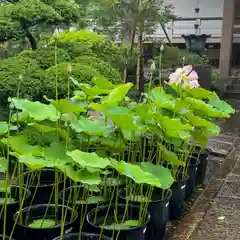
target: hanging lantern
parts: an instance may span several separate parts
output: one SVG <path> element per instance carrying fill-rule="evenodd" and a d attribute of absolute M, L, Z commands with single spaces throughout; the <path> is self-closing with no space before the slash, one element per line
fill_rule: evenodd
<path fill-rule="evenodd" d="M 200 33 L 201 19 L 199 16 L 200 9 L 199 4 L 199 0 L 197 0 L 197 5 L 195 9 L 196 18 L 196 22 L 194 25 L 195 30 L 195 34 L 186 35 L 182 35 L 185 41 L 186 47 L 189 52 L 196 53 L 200 54 L 205 48 L 207 39 L 211 37 L 211 35 L 201 34 Z"/>
<path fill-rule="evenodd" d="M 202 35 L 191 34 L 189 35 L 182 35 L 183 39 L 184 38 L 187 50 L 190 52 L 194 53 L 198 53 L 198 54 L 202 52 L 205 48 L 207 39 L 211 37 L 211 35 L 201 34 Z"/>

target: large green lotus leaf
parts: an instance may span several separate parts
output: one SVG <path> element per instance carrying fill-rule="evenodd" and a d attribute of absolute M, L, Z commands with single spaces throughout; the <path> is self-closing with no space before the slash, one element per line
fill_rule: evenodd
<path fill-rule="evenodd" d="M 214 124 L 213 126 L 207 127 L 203 130 L 207 133 L 205 134 L 208 134 L 209 136 L 214 135 L 219 135 L 220 133 L 220 127 Z"/>
<path fill-rule="evenodd" d="M 152 90 L 150 94 L 151 99 L 157 107 L 162 108 L 171 109 L 171 110 L 175 108 L 175 103 L 173 97 L 170 95 L 165 93 L 165 92 L 161 87 L 157 87 Z"/>
<path fill-rule="evenodd" d="M 224 101 L 220 100 L 217 96 L 215 97 L 210 99 L 208 103 L 209 104 L 215 108 L 222 112 L 223 117 L 228 117 L 236 111 L 230 106 L 232 105 L 230 105 Z"/>
<path fill-rule="evenodd" d="M 60 114 L 53 106 L 45 104 L 43 104 L 37 101 L 38 102 L 32 102 L 26 99 L 20 99 L 14 98 L 13 97 L 12 102 L 16 108 L 21 110 L 25 112 L 29 115 L 30 118 L 32 118 L 37 121 L 42 121 L 48 119 L 52 121 L 56 121 L 59 120 L 60 116 Z"/>
<path fill-rule="evenodd" d="M 23 135 L 18 135 L 20 136 L 10 136 L 9 138 L 5 138 L 1 140 L 1 142 L 7 145 L 12 149 L 19 155 L 23 155 L 28 154 L 35 156 L 41 156 L 43 151 L 41 147 L 37 145 L 33 146 L 29 145 L 27 142 L 27 137 Z"/>
<path fill-rule="evenodd" d="M 180 166 L 185 166 L 185 163 L 179 160 L 177 155 L 174 152 L 170 151 L 164 146 L 160 144 L 158 144 L 158 148 L 160 152 L 162 159 L 171 164 L 171 165 Z"/>
<path fill-rule="evenodd" d="M 146 172 L 138 165 L 134 165 L 130 163 L 127 163 L 123 161 L 116 161 L 115 159 L 111 159 L 112 167 L 117 170 L 120 175 L 123 175 L 130 178 L 135 182 L 139 184 L 148 184 L 152 186 L 159 187 L 161 187 L 161 183 L 159 181 L 158 177 L 157 177 L 152 174 L 148 172 Z"/>
<path fill-rule="evenodd" d="M 160 184 L 160 188 L 163 189 L 169 189 L 173 183 L 174 181 L 170 170 L 159 165 L 153 165 L 152 163 L 146 162 L 142 162 L 140 165 L 141 168 L 144 172 L 149 173 L 157 178 L 158 178 Z"/>
<path fill-rule="evenodd" d="M 5 135 L 7 133 L 9 132 L 7 131 L 17 130 L 17 127 L 7 123 L 8 122 L 0 122 L 0 136 Z"/>
<path fill-rule="evenodd" d="M 192 113 L 192 111 L 189 107 L 189 106 L 188 102 L 182 99 L 178 98 L 176 99 L 175 100 L 175 107 L 174 112 L 177 113 L 181 114 L 181 115 L 183 114 Z"/>
<path fill-rule="evenodd" d="M 215 127 L 215 124 L 209 121 L 207 121 L 207 120 L 195 115 L 192 113 L 189 112 L 183 115 L 188 119 L 188 120 L 191 124 L 192 125 L 195 127 Z"/>
<path fill-rule="evenodd" d="M 71 102 L 70 100 L 66 99 L 59 99 L 61 100 L 57 100 L 51 101 L 51 103 L 59 112 L 63 114 L 66 113 L 78 113 L 85 112 L 85 107 L 77 105 Z"/>
<path fill-rule="evenodd" d="M 158 114 L 155 114 L 155 118 L 167 137 L 178 138 L 185 139 L 189 139 L 191 136 L 188 131 L 190 131 L 194 128 L 189 124 L 183 124 L 180 119 L 176 118 L 170 118 L 166 116 L 162 116 Z"/>
<path fill-rule="evenodd" d="M 201 130 L 195 130 L 192 132 L 192 136 L 193 142 L 202 146 L 206 146 L 204 145 L 208 144 L 208 140 L 209 136 Z"/>
<path fill-rule="evenodd" d="M 90 153 L 86 152 L 83 152 L 79 150 L 75 150 L 71 152 L 68 151 L 67 154 L 69 156 L 73 159 L 73 161 L 80 165 L 80 166 L 84 168 L 89 167 L 102 169 L 110 165 L 110 161 L 108 159 L 99 157 L 95 152 Z"/>
<path fill-rule="evenodd" d="M 74 90 L 73 97 L 71 99 L 74 103 L 78 103 L 78 102 L 87 104 L 87 101 L 95 99 L 95 96 L 87 96 L 83 91 L 77 90 L 75 92 Z"/>
<path fill-rule="evenodd" d="M 29 118 L 29 114 L 27 112 L 23 111 L 22 112 L 14 113 L 11 117 L 11 121 L 14 122 L 26 122 Z"/>
<path fill-rule="evenodd" d="M 214 117 L 212 118 L 218 117 L 222 117 L 222 112 L 217 109 L 213 107 L 209 104 L 207 104 L 201 100 L 196 99 L 192 98 L 187 98 L 185 99 L 189 104 L 190 108 L 195 112 L 200 113 L 204 116 L 207 117 Z"/>
<path fill-rule="evenodd" d="M 111 131 L 112 131 L 112 127 L 111 126 L 106 124 L 103 120 L 91 120 L 87 118 L 81 117 L 79 118 L 73 118 L 73 119 L 70 126 L 73 129 L 78 133 L 84 132 L 85 133 L 92 136 L 104 136 L 107 134 Z"/>
<path fill-rule="evenodd" d="M 212 98 L 215 94 L 216 93 L 207 90 L 203 88 L 188 88 L 184 89 L 184 93 L 185 91 L 189 97 L 190 96 L 196 99 L 200 99 L 200 100 L 204 99 L 208 99 Z"/>
<path fill-rule="evenodd" d="M 67 164 L 72 163 L 72 158 L 67 155 L 66 147 L 63 143 L 55 142 L 56 143 L 52 143 L 51 146 L 44 149 L 44 156 L 48 161 L 53 163 L 53 165 L 59 168 L 64 168 Z"/>
<path fill-rule="evenodd" d="M 102 104 L 91 102 L 88 106 L 88 108 L 96 111 L 100 111 L 100 112 L 110 107 L 106 104 Z"/>
<path fill-rule="evenodd" d="M 128 84 L 123 84 L 119 85 L 112 90 L 109 95 L 105 98 L 103 99 L 104 103 L 106 103 L 110 105 L 116 105 L 122 101 L 126 96 L 129 90 L 132 88 L 133 84 L 131 83 L 126 83 Z"/>
<path fill-rule="evenodd" d="M 118 115 L 112 115 L 109 117 L 117 127 L 123 131 L 133 131 L 131 132 L 138 131 L 139 129 L 139 127 L 135 122 L 134 116 L 131 114 L 129 114 L 127 115 L 116 116 Z"/>
<path fill-rule="evenodd" d="M 66 175 L 71 179 L 76 182 L 80 182 L 84 184 L 93 185 L 99 185 L 101 182 L 100 172 L 96 172 L 92 173 L 89 172 L 85 169 L 76 170 L 73 166 L 67 166 L 66 169 Z"/>
<path fill-rule="evenodd" d="M 107 89 L 103 89 L 97 86 L 90 87 L 83 84 L 82 84 L 79 86 L 84 93 L 88 96 L 93 97 L 95 97 L 99 95 L 103 95 L 104 93 L 104 95 L 109 93 L 109 90 Z"/>
<path fill-rule="evenodd" d="M 34 128 L 38 131 L 44 133 L 52 132 L 56 131 L 56 128 L 41 124 L 35 123 L 31 123 L 27 125 Z"/>
<path fill-rule="evenodd" d="M 149 121 L 151 118 L 152 120 L 152 106 L 149 104 L 139 103 L 141 104 L 135 104 L 133 108 L 132 107 L 132 111 L 136 113 L 137 115 L 141 116 L 144 120 Z"/>
<path fill-rule="evenodd" d="M 129 108 L 125 107 L 117 106 L 110 106 L 110 107 L 103 109 L 104 115 L 111 118 L 112 116 L 121 117 L 123 115 L 127 115 L 132 114 L 132 112 Z"/>
<path fill-rule="evenodd" d="M 113 83 L 102 77 L 94 77 L 91 81 L 100 88 L 103 89 L 107 89 L 111 90 L 116 86 Z"/>
<path fill-rule="evenodd" d="M 6 158 L 2 157 L 0 157 L 0 173 L 6 173 L 8 169 L 8 160 Z"/>
<path fill-rule="evenodd" d="M 45 159 L 46 158 L 39 157 L 35 157 L 29 154 L 27 155 L 20 155 L 18 158 L 19 162 L 26 165 L 28 167 L 32 169 L 39 169 L 47 167 L 53 167 L 53 166 L 52 162 Z"/>

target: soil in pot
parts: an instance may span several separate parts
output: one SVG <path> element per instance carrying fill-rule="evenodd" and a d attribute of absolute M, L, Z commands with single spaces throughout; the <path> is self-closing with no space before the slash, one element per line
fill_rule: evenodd
<path fill-rule="evenodd" d="M 146 237 L 146 239 L 157 240 L 164 240 L 167 234 L 166 230 L 168 219 L 169 221 L 169 202 L 171 195 L 171 189 L 165 190 L 155 188 L 153 189 L 151 197 L 147 197 L 148 188 L 145 188 L 143 194 L 139 195 L 133 195 L 128 196 L 130 203 L 134 204 L 139 206 L 141 202 L 145 202 L 143 201 L 149 202 L 148 211 L 149 212 L 151 217 L 149 222 L 147 226 Z M 126 196 L 122 193 L 120 193 L 120 197 L 125 200 L 126 200 Z"/>
<path fill-rule="evenodd" d="M 146 240 L 146 235 L 147 225 L 150 219 L 150 214 L 147 214 L 147 219 L 139 221 L 139 214 L 140 210 L 139 206 L 135 206 L 130 204 L 127 206 L 123 204 L 116 205 L 118 206 L 112 205 L 104 205 L 97 208 L 93 209 L 88 213 L 87 218 L 88 223 L 92 226 L 92 231 L 100 234 L 102 231 L 102 234 L 111 238 L 115 240 Z"/>
<path fill-rule="evenodd" d="M 61 205 L 56 206 L 52 204 L 44 204 L 40 205 L 36 205 L 29 207 L 27 207 L 18 212 L 13 215 L 13 220 L 17 222 L 16 230 L 13 237 L 21 236 L 24 240 L 50 240 L 60 235 L 62 226 L 64 227 L 64 233 L 66 234 L 71 232 L 73 228 L 73 225 L 76 220 L 78 216 L 77 212 L 71 208 Z M 65 221 L 62 220 L 65 218 Z"/>
<path fill-rule="evenodd" d="M 172 197 L 170 199 L 170 220 L 176 220 L 182 217 L 184 213 L 184 204 L 186 188 L 186 183 L 188 179 L 188 176 L 184 176 L 186 177 L 180 177 L 181 180 L 177 180 L 172 184 L 171 189 L 172 193 Z"/>
<path fill-rule="evenodd" d="M 39 169 L 41 170 L 31 171 L 27 171 L 23 173 L 24 185 L 27 188 L 31 191 L 33 199 L 31 199 L 32 203 L 32 205 L 35 204 L 40 204 L 49 203 L 49 201 L 53 203 L 55 201 L 55 197 L 56 193 L 61 191 L 63 187 L 64 178 L 63 173 L 57 170 L 53 169 Z M 68 182 L 65 184 L 68 185 Z"/>
<path fill-rule="evenodd" d="M 89 226 L 87 223 L 86 218 L 86 214 L 92 209 L 107 202 L 109 200 L 105 198 L 105 197 L 101 195 L 100 189 L 97 187 L 91 189 L 84 188 L 83 184 L 82 186 L 76 186 L 70 187 L 60 192 L 59 196 L 61 201 L 64 205 L 69 206 L 78 212 L 78 219 L 75 221 L 74 226 L 74 231 L 78 233 L 81 227 L 81 232 L 84 231 L 88 232 L 89 230 Z"/>
<path fill-rule="evenodd" d="M 0 190 L 0 232 L 3 233 L 4 219 L 4 206 L 6 206 L 7 213 L 6 222 L 6 232 L 8 235 L 11 234 L 13 225 L 14 223 L 12 218 L 16 211 L 17 211 L 21 208 L 25 207 L 31 195 L 31 192 L 25 188 L 13 185 L 11 185 L 8 187 Z M 21 200 L 24 199 L 23 201 Z"/>
<path fill-rule="evenodd" d="M 189 177 L 186 184 L 186 189 L 185 200 L 189 199 L 193 194 L 195 191 L 196 179 L 199 165 L 200 161 L 195 157 L 191 156 L 190 159 L 190 163 L 188 169 L 188 175 Z"/>
<path fill-rule="evenodd" d="M 102 235 L 103 236 L 97 235 L 99 234 L 85 233 L 81 233 L 79 237 L 79 233 L 71 233 L 73 234 L 68 234 L 63 236 L 62 238 L 60 237 L 53 239 L 54 240 L 112 240 L 112 239 Z"/>

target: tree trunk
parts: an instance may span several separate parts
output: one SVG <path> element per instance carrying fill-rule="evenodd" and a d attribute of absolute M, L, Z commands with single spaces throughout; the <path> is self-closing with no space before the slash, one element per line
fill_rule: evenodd
<path fill-rule="evenodd" d="M 32 50 L 36 50 L 37 48 L 37 42 L 35 38 L 29 30 L 28 28 L 24 28 L 25 35 L 28 39 L 31 46 Z"/>

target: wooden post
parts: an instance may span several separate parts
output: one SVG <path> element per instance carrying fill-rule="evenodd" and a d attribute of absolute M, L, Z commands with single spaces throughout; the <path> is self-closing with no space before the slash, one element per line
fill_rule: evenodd
<path fill-rule="evenodd" d="M 231 68 L 232 45 L 233 43 L 233 33 L 235 18 L 235 0 L 224 0 L 223 18 L 222 23 L 222 36 L 221 40 L 220 57 L 220 61 L 219 65 L 220 71 L 220 77 L 225 79 L 229 76 Z"/>

